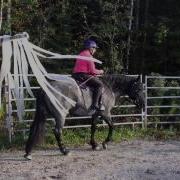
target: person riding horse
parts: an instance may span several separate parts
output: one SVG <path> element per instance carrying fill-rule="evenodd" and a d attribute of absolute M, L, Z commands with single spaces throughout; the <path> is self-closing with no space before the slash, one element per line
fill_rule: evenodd
<path fill-rule="evenodd" d="M 74 79 L 80 81 L 81 83 L 85 82 L 85 86 L 86 85 L 91 88 L 92 88 L 92 94 L 93 92 L 92 99 L 92 104 L 89 109 L 89 114 L 91 114 L 91 115 L 97 112 L 97 111 L 101 111 L 105 109 L 104 108 L 101 103 L 101 97 L 103 88 L 103 84 L 99 78 L 98 79 L 97 75 L 101 75 L 105 72 L 102 70 L 100 70 L 95 67 L 95 63 L 93 61 L 89 61 L 81 59 L 76 59 L 75 65 L 73 69 L 73 72 L 72 77 L 74 77 Z M 79 55 L 82 56 L 93 57 L 98 47 L 95 41 L 89 39 L 84 41 L 84 50 L 81 51 Z"/>

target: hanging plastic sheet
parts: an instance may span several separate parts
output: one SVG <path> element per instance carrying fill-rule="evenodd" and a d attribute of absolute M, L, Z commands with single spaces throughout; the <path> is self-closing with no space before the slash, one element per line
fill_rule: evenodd
<path fill-rule="evenodd" d="M 30 84 L 28 79 L 28 75 L 30 68 L 39 84 L 51 101 L 51 102 L 60 113 L 63 117 L 68 113 L 66 108 L 57 100 L 56 95 L 60 96 L 74 107 L 76 103 L 71 99 L 55 89 L 49 82 L 47 79 L 52 79 L 52 75 L 49 75 L 41 63 L 39 57 L 42 59 L 46 59 L 48 58 L 52 60 L 55 59 L 71 59 L 78 58 L 89 61 L 93 61 L 99 63 L 103 63 L 95 58 L 80 56 L 72 55 L 64 55 L 48 51 L 33 44 L 28 41 L 28 36 L 27 32 L 22 34 L 18 34 L 12 37 L 10 36 L 1 36 L 0 38 L 2 41 L 2 53 L 3 51 L 2 63 L 0 73 L 0 107 L 2 102 L 1 97 L 2 85 L 6 76 L 9 83 L 10 92 L 11 92 L 10 96 L 16 100 L 17 112 L 20 121 L 23 119 L 24 111 L 24 92 L 23 88 L 25 84 L 28 94 L 32 97 L 34 97 L 32 90 L 31 92 Z M 11 68 L 11 64 L 15 65 Z M 13 69 L 13 72 L 10 71 Z"/>

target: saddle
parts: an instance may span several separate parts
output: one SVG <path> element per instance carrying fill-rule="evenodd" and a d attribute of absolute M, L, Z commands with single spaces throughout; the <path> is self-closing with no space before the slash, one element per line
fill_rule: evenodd
<path fill-rule="evenodd" d="M 91 88 L 87 86 L 86 85 L 86 84 L 82 82 L 77 80 L 71 76 L 67 75 L 51 74 L 53 73 L 49 74 L 48 78 L 51 80 L 63 82 L 69 84 L 67 85 L 73 87 L 71 88 L 77 87 L 75 88 L 79 90 L 79 94 L 82 95 L 83 102 L 80 102 L 84 104 L 87 109 L 88 109 L 92 102 L 92 94 L 93 88 Z M 89 101 L 86 100 L 89 99 Z"/>
<path fill-rule="evenodd" d="M 87 109 L 88 109 L 91 104 L 92 104 L 92 100 L 93 88 L 86 85 L 87 84 L 83 82 L 76 79 L 72 77 L 72 79 L 74 79 L 81 92 L 82 97 L 83 99 L 83 103 Z M 88 103 L 87 99 L 91 99 L 90 100 Z"/>
<path fill-rule="evenodd" d="M 76 79 L 74 79 L 81 90 L 81 91 L 84 90 L 88 90 L 88 89 L 92 90 L 94 89 L 86 85 L 87 84 Z M 72 76 L 72 78 L 73 78 L 73 77 Z"/>

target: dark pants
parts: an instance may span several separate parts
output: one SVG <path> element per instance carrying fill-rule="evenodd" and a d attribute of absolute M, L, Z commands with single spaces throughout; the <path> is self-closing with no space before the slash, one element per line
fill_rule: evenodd
<path fill-rule="evenodd" d="M 72 76 L 77 80 L 81 82 L 81 83 L 85 82 L 85 85 L 90 86 L 88 87 L 92 88 L 93 94 L 93 100 L 92 105 L 98 108 L 99 108 L 100 102 L 101 104 L 100 100 L 101 102 L 101 97 L 103 88 L 103 84 L 99 78 L 95 76 L 83 73 L 74 73 Z"/>

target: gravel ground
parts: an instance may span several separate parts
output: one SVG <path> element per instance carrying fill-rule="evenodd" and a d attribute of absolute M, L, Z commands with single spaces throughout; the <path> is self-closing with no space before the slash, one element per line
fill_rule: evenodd
<path fill-rule="evenodd" d="M 108 146 L 108 150 L 92 151 L 88 145 L 79 148 L 71 149 L 72 154 L 69 156 L 64 156 L 60 154 L 58 150 L 37 150 L 33 152 L 33 159 L 30 161 L 26 161 L 23 157 L 24 151 L 1 152 L 0 157 L 0 179 L 7 180 L 42 180 L 40 179 L 48 180 L 52 179 L 73 180 L 180 180 L 180 141 L 146 141 L 136 140 L 134 141 L 128 141 L 117 144 L 112 144 Z"/>

